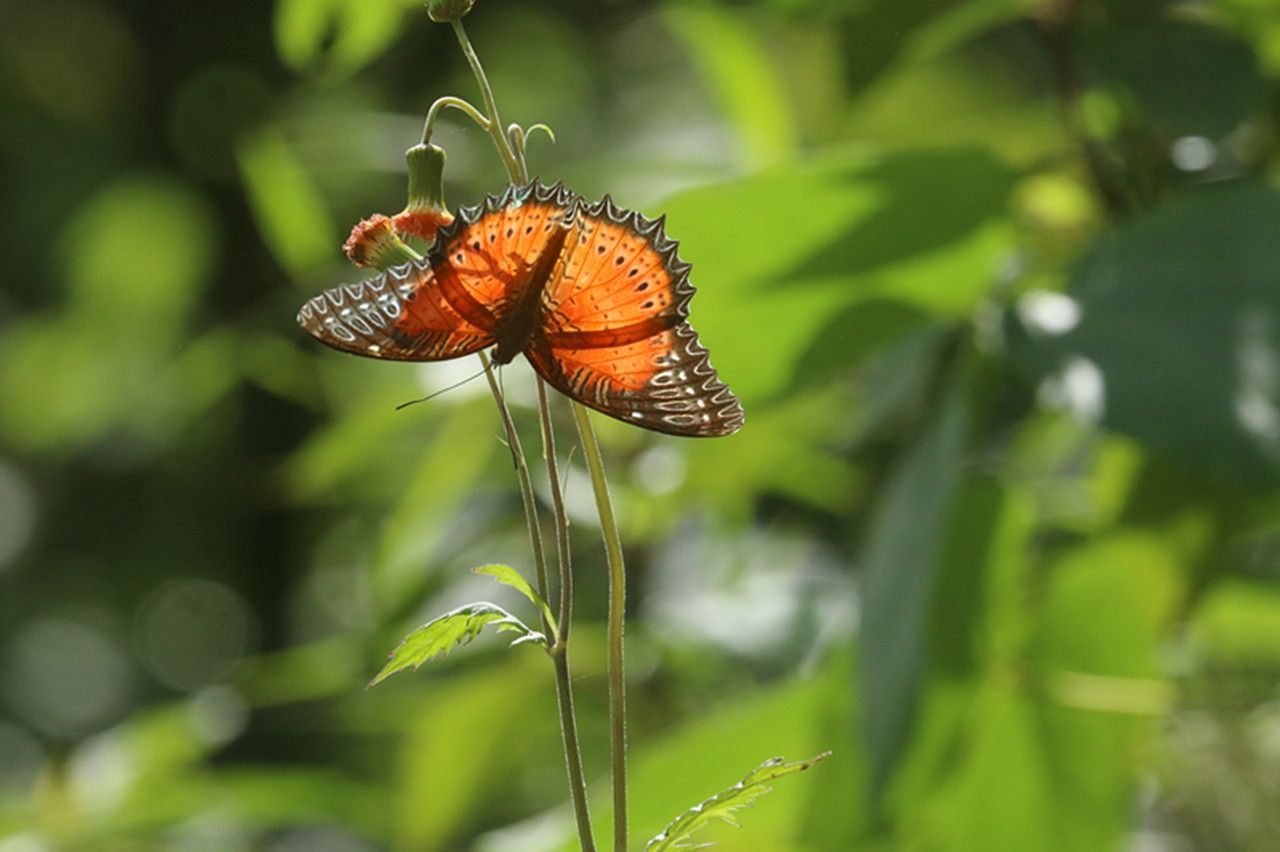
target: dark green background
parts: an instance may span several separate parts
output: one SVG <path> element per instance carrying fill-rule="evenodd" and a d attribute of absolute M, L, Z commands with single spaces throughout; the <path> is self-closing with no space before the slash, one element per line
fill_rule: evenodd
<path fill-rule="evenodd" d="M 528 146 L 531 172 L 666 219 L 699 288 L 691 318 L 749 415 L 741 434 L 687 442 L 597 420 L 628 554 L 633 828 L 638 847 L 677 814 L 773 756 L 835 755 L 703 838 L 740 850 L 1271 850 L 1280 838 L 1280 5 L 1261 1 L 1086 0 L 638 2 L 480 0 L 466 21 L 508 120 L 554 127 Z M 478 96 L 451 33 L 404 0 L 237 0 L 205 4 L 78 0 L 0 0 L 0 229 L 7 258 L 0 284 L 0 850 L 552 850 L 572 847 L 549 666 L 537 650 L 484 638 L 420 673 L 361 690 L 406 630 L 464 601 L 490 598 L 533 619 L 516 597 L 467 569 L 494 561 L 530 568 L 518 494 L 492 403 L 480 381 L 400 413 L 393 406 L 469 375 L 475 362 L 409 366 L 348 358 L 315 344 L 293 324 L 297 305 L 323 288 L 361 277 L 338 249 L 355 220 L 404 205 L 403 157 L 435 96 Z M 575 681 L 596 816 L 607 820 L 603 562 L 586 475 L 577 452 L 567 462 L 578 594 Z M 484 135 L 451 112 L 439 124 L 450 203 L 475 203 L 506 179 Z M 528 445 L 537 447 L 529 371 L 521 361 L 503 375 Z"/>

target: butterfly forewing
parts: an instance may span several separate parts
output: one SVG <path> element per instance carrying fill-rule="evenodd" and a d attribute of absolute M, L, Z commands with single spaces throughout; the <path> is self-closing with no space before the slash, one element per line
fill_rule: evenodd
<path fill-rule="evenodd" d="M 478 306 L 491 316 L 500 317 L 520 295 L 530 270 L 542 253 L 562 218 L 575 202 L 575 196 L 558 184 L 549 188 L 536 182 L 522 187 L 509 187 L 502 195 L 488 197 L 483 204 L 463 209 L 454 224 L 438 238 L 432 261 L 439 267 L 451 269 L 452 280 L 447 283 L 457 286 L 447 294 L 468 307 L 473 315 L 480 317 Z"/>
<path fill-rule="evenodd" d="M 453 307 L 444 297 L 433 269 L 429 264 L 422 262 L 397 267 L 366 281 L 332 288 L 304 304 L 298 315 L 299 324 L 320 341 L 339 350 L 380 359 L 415 361 L 445 360 L 479 351 L 494 343 L 491 329 L 473 324 Z"/>
<path fill-rule="evenodd" d="M 550 222 L 562 216 L 573 196 L 561 187 L 543 187 L 539 184 L 510 189 L 500 196 L 490 196 L 484 204 L 462 209 L 454 223 L 440 230 L 435 248 L 425 260 L 398 267 L 364 282 L 338 286 L 307 302 L 298 315 L 299 324 L 316 338 L 332 347 L 355 354 L 389 360 L 426 361 L 444 360 L 476 352 L 496 343 L 493 333 L 498 320 L 524 284 L 529 268 L 549 241 Z"/>

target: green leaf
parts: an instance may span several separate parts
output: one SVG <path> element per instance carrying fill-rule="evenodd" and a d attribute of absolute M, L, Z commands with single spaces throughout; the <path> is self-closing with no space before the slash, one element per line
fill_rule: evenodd
<path fill-rule="evenodd" d="M 423 852 L 443 852 L 479 846 L 466 842 L 478 819 L 522 787 L 532 767 L 554 766 L 559 755 L 560 741 L 557 714 L 530 712 L 531 707 L 554 707 L 554 692 L 544 661 L 531 654 L 509 654 L 485 664 L 450 672 L 450 677 L 431 682 L 429 689 L 407 690 L 381 698 L 375 711 L 397 742 L 383 814 L 393 833 L 387 848 Z M 598 675 L 599 669 L 577 667 L 575 675 Z"/>
<path fill-rule="evenodd" d="M 927 650 L 927 621 L 934 596 L 939 565 L 958 478 L 958 471 L 970 428 L 967 408 L 970 382 L 965 369 L 951 379 L 930 421 L 894 477 L 867 544 L 865 589 L 862 610 L 862 664 L 860 669 L 864 722 L 871 764 L 873 795 L 882 791 L 908 738 L 915 714 Z"/>
<path fill-rule="evenodd" d="M 492 406 L 475 403 L 456 407 L 445 417 L 435 419 L 440 425 L 423 448 L 407 479 L 406 487 L 384 523 L 375 553 L 371 580 L 375 603 L 382 611 L 392 611 L 421 596 L 424 577 L 421 565 L 430 562 L 444 530 L 466 502 L 500 444 L 486 437 L 493 421 Z M 345 430 L 348 469 L 360 476 L 365 474 L 363 462 L 369 452 L 384 453 L 391 442 L 380 447 L 357 431 Z M 389 409 L 384 413 L 404 423 L 398 412 Z M 390 464 L 398 463 L 387 457 Z"/>
<path fill-rule="evenodd" d="M 1207 658 L 1239 667 L 1280 664 L 1280 591 L 1274 583 L 1266 583 L 1251 579 L 1231 578 L 1218 582 L 1197 610 L 1192 621 L 1190 634 L 1197 650 Z"/>
<path fill-rule="evenodd" d="M 500 582 L 517 590 L 538 607 L 545 619 L 550 626 L 554 637 L 559 637 L 558 624 L 548 604 L 531 586 L 520 573 L 510 566 L 499 564 L 490 564 L 473 569 L 474 573 L 492 577 Z"/>
<path fill-rule="evenodd" d="M 1077 326 L 1056 328 L 1048 315 L 1041 321 L 1030 298 L 1018 307 L 1021 323 L 1009 323 L 1014 352 L 1034 374 L 1049 379 L 1066 405 L 1084 410 L 1101 406 L 1103 423 L 1226 482 L 1266 488 L 1280 482 L 1280 391 L 1275 380 L 1279 362 L 1276 330 L 1280 325 L 1280 281 L 1273 250 L 1280 240 L 1280 193 L 1264 186 L 1241 185 L 1200 189 L 1169 205 L 1121 225 L 1104 236 L 1075 270 L 1068 293 L 1078 302 Z"/>
<path fill-rule="evenodd" d="M 264 240 L 279 263 L 294 276 L 303 276 L 306 271 L 338 258 L 340 241 L 334 237 L 338 232 L 322 194 L 279 128 L 266 127 L 237 144 L 236 155 L 249 204 Z"/>
<path fill-rule="evenodd" d="M 344 76 L 357 70 L 386 51 L 403 28 L 406 12 L 418 5 L 404 0 L 277 0 L 273 30 L 277 51 L 284 64 L 297 71 L 323 70 L 334 76 Z"/>
<path fill-rule="evenodd" d="M 729 123 L 738 130 L 745 159 L 752 166 L 768 165 L 783 159 L 797 148 L 795 120 L 789 98 L 781 83 L 780 76 L 761 36 L 748 25 L 744 16 L 708 5 L 694 7 L 688 4 L 668 9 L 665 18 L 674 33 L 686 42 L 692 59 L 714 92 Z"/>
<path fill-rule="evenodd" d="M 330 30 L 335 4 L 321 0 L 278 0 L 275 8 L 273 33 L 277 51 L 282 61 L 288 66 L 296 70 L 301 70 L 314 61 L 319 54 Z"/>
<path fill-rule="evenodd" d="M 447 656 L 454 646 L 470 643 L 486 625 L 494 625 L 499 632 L 509 631 L 519 633 L 512 645 L 531 641 L 545 645 L 545 637 L 532 629 L 502 608 L 488 602 L 477 602 L 460 607 L 425 624 L 408 634 L 391 655 L 391 659 L 370 683 L 370 687 L 379 683 L 391 675 L 408 668 L 416 670 L 425 663 L 439 656 Z"/>
<path fill-rule="evenodd" d="M 1265 108 L 1266 88 L 1249 45 L 1214 26 L 1189 21 L 1157 20 L 1095 28 L 1082 38 L 1083 50 L 1106 83 L 1121 86 L 1136 101 L 1146 122 L 1170 137 L 1201 135 L 1216 141 Z"/>
<path fill-rule="evenodd" d="M 68 295 L 58 309 L 16 317 L 0 334 L 0 429 L 3 440 L 31 450 L 53 451 L 90 443 L 115 430 L 148 443 L 169 437 L 202 402 L 187 383 L 193 337 L 187 326 L 209 281 L 217 251 L 216 220 L 208 201 L 188 184 L 154 175 L 136 174 L 119 177 L 87 196 L 53 240 L 65 275 Z M 215 387 L 227 379 L 230 363 L 201 344 L 197 358 L 211 355 Z M 121 329 L 129 329 L 128 345 L 120 345 Z"/>
<path fill-rule="evenodd" d="M 755 800 L 771 791 L 767 784 L 775 779 L 806 770 L 828 756 L 831 752 L 825 752 L 809 759 L 787 763 L 779 757 L 764 762 L 735 785 L 714 795 L 681 814 L 646 845 L 645 849 L 655 852 L 672 849 L 689 848 L 686 842 L 692 835 L 715 820 L 719 820 L 735 827 L 740 827 L 737 817 L 737 812 L 751 805 Z"/>
<path fill-rule="evenodd" d="M 891 302 L 926 319 L 966 319 L 992 286 L 992 273 L 1011 246 L 1006 200 L 1013 180 L 1007 166 L 985 152 L 973 149 L 875 152 L 853 149 L 833 151 L 795 165 L 767 170 L 749 178 L 695 189 L 667 200 L 667 232 L 680 241 L 682 255 L 696 266 L 692 277 L 698 288 L 692 318 L 719 369 L 754 416 L 760 402 L 787 390 L 800 360 L 809 356 L 826 329 L 839 334 L 851 329 L 831 325 L 854 306 L 872 301 Z M 759 359 L 757 340 L 740 332 L 745 328 L 770 328 L 770 359 Z M 833 353 L 843 367 L 871 353 L 859 345 Z M 878 338 L 887 346 L 913 326 L 905 316 Z M 742 240 L 743 228 L 769 239 Z"/>

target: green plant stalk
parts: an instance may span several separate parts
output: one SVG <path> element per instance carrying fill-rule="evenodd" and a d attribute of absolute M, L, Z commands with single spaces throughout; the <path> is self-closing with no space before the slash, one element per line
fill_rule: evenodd
<path fill-rule="evenodd" d="M 567 654 L 571 609 L 566 609 L 565 598 L 572 593 L 572 584 L 567 567 L 567 522 L 560 497 L 554 445 L 544 389 L 539 382 L 540 410 L 548 470 L 556 511 L 558 563 L 560 567 L 560 590 L 559 637 L 548 648 L 554 666 L 558 710 L 572 804 L 582 852 L 594 852 L 595 846 L 591 828 L 572 691 L 572 683 Z M 549 600 L 547 578 L 541 533 L 531 478 L 519 436 L 487 355 L 481 351 L 480 356 L 490 388 L 498 407 L 515 465 L 536 565 L 539 591 L 544 600 Z M 544 616 L 544 630 L 549 638 L 554 635 Z"/>
<path fill-rule="evenodd" d="M 567 513 L 563 504 L 554 434 L 545 382 L 537 381 L 540 420 L 545 457 L 556 525 L 556 542 L 559 585 L 559 637 L 551 652 L 556 672 L 557 699 L 571 790 L 581 797 L 581 807 L 574 808 L 580 842 L 584 851 L 594 849 L 594 838 L 591 829 L 576 721 L 568 657 L 568 644 L 571 632 L 573 583 Z"/>
<path fill-rule="evenodd" d="M 624 663 L 625 571 L 621 542 L 613 512 L 600 449 L 586 408 L 575 401 L 572 407 L 580 442 L 589 471 L 606 551 L 606 559 L 609 576 L 609 595 L 607 633 L 608 655 L 608 684 L 613 790 L 614 852 L 627 852 L 626 727 L 626 705 Z"/>
<path fill-rule="evenodd" d="M 481 351 L 480 356 L 486 378 L 498 409 L 518 479 L 534 560 L 539 594 L 547 601 L 548 583 L 544 548 L 531 477 L 521 442 L 512 417 L 487 354 Z M 544 628 L 549 638 L 553 635 L 550 624 L 543 618 Z"/>
<path fill-rule="evenodd" d="M 528 181 L 527 170 L 524 163 L 515 155 L 509 140 L 504 132 L 493 93 L 483 68 L 460 19 L 455 19 L 451 23 L 462 50 L 479 85 L 487 114 L 488 124 L 485 128 L 491 136 L 513 182 L 522 184 Z"/>
<path fill-rule="evenodd" d="M 571 799 L 582 852 L 595 852 L 581 759 L 581 752 L 572 695 L 572 683 L 568 657 L 568 642 L 571 626 L 572 579 L 569 561 L 568 524 L 561 495 L 555 453 L 554 436 L 544 383 L 539 376 L 537 382 L 540 403 L 539 410 L 556 522 L 557 547 L 560 585 L 560 637 L 552 649 L 558 705 Z M 490 135 L 513 183 L 527 183 L 527 170 L 522 158 L 513 151 L 510 141 L 503 131 L 494 97 L 486 75 L 460 20 L 453 20 L 452 26 L 481 90 L 487 113 L 487 123 L 480 124 Z M 487 357 L 482 353 L 481 357 L 504 418 L 504 425 L 511 421 L 492 374 Z M 523 466 L 521 489 L 532 497 L 527 466 Z M 533 539 L 537 509 L 526 512 Z M 515 451 L 518 444 L 513 424 L 507 427 Z M 523 454 L 519 454 L 518 474 L 523 464 Z M 545 579 L 539 578 L 544 583 L 543 596 L 546 601 Z"/>
<path fill-rule="evenodd" d="M 558 621 L 563 627 L 560 634 L 562 644 L 567 642 L 569 637 L 568 626 L 571 622 L 573 586 L 568 520 L 564 505 L 559 476 L 554 433 L 545 382 L 538 380 L 537 385 L 545 461 L 547 468 L 556 525 L 556 543 L 559 572 L 559 604 Z"/>

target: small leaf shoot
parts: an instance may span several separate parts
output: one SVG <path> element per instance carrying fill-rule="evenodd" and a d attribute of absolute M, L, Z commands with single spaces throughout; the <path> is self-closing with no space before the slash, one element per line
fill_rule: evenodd
<path fill-rule="evenodd" d="M 690 847 L 687 840 L 695 833 L 717 819 L 738 828 L 737 812 L 749 806 L 758 798 L 772 791 L 766 784 L 778 778 L 804 771 L 831 754 L 827 751 L 810 759 L 786 763 L 780 756 L 764 762 L 735 785 L 714 795 L 676 817 L 665 829 L 645 845 L 645 852 L 659 852 Z M 700 847 L 713 844 L 699 844 Z"/>
<path fill-rule="evenodd" d="M 559 629 L 555 618 L 549 606 L 520 573 L 510 566 L 499 564 L 490 564 L 473 569 L 474 573 L 490 576 L 502 583 L 515 589 L 537 606 L 551 629 L 553 640 L 557 640 L 559 635 Z"/>
<path fill-rule="evenodd" d="M 533 630 L 501 607 L 487 602 L 476 602 L 459 607 L 417 628 L 408 634 L 390 655 L 390 660 L 370 683 L 369 687 L 376 685 L 391 675 L 409 668 L 415 671 L 425 663 L 437 657 L 447 656 L 454 646 L 470 643 L 487 625 L 494 625 L 499 632 L 511 631 L 520 634 L 511 645 L 527 642 L 546 644 L 546 638 L 540 633 Z"/>

